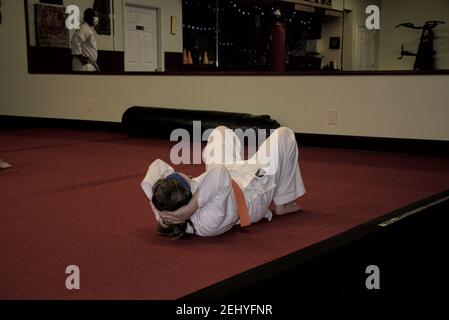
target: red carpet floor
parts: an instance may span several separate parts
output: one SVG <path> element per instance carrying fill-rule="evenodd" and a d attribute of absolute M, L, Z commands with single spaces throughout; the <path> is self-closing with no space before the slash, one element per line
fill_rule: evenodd
<path fill-rule="evenodd" d="M 235 230 L 215 238 L 191 238 L 181 241 L 168 241 L 156 235 L 152 211 L 139 185 L 149 164 L 158 157 L 169 161 L 170 143 L 157 140 L 130 138 L 120 134 L 49 129 L 0 131 L 0 157 L 14 165 L 13 169 L 0 172 L 0 299 L 175 299 L 338 234 L 388 212 L 449 188 L 449 158 L 377 153 L 314 148 L 300 149 L 301 167 L 308 194 L 298 203 L 305 209 L 302 213 L 274 219 L 271 223 L 261 223 L 250 227 L 248 234 Z M 68 265 L 78 265 L 81 271 L 81 290 L 73 292 L 65 289 L 65 270 Z M 179 169 L 195 175 L 202 172 L 203 166 L 180 166 Z"/>

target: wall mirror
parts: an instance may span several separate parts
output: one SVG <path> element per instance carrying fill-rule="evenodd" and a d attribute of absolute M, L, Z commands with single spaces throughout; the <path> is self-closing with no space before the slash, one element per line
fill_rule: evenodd
<path fill-rule="evenodd" d="M 445 73 L 449 68 L 449 0 L 290 0 L 286 1 L 252 0 L 24 0 L 27 30 L 29 73 L 74 73 L 72 50 L 75 30 L 68 30 L 66 23 L 68 6 L 75 5 L 80 9 L 81 21 L 85 9 L 93 7 L 99 20 L 92 32 L 96 41 L 98 71 L 92 74 L 154 74 L 234 74 L 253 74 L 274 73 L 278 74 L 313 73 L 333 74 L 356 73 Z M 380 8 L 379 29 L 369 30 L 365 24 L 368 17 L 366 10 L 371 4 Z"/>

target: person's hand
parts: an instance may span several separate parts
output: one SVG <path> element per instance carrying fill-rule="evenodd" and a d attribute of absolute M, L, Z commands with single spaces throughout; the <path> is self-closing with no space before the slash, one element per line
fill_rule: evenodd
<path fill-rule="evenodd" d="M 181 224 L 185 223 L 189 218 L 190 220 L 190 214 L 183 209 L 186 207 L 183 207 L 173 212 L 165 211 L 160 212 L 160 216 L 163 221 L 167 223 L 174 224 Z"/>
<path fill-rule="evenodd" d="M 80 56 L 80 59 L 83 64 L 83 65 L 87 65 L 89 63 L 89 59 L 88 58 L 84 56 Z"/>
<path fill-rule="evenodd" d="M 85 65 L 89 63 L 89 58 L 86 57 L 82 55 L 75 55 L 81 62 L 84 66 Z"/>
<path fill-rule="evenodd" d="M 159 212 L 159 216 L 163 222 L 171 224 L 182 224 L 189 220 L 195 212 L 199 209 L 198 202 L 198 193 L 195 193 L 189 203 L 175 211 L 171 212 L 165 211 Z"/>

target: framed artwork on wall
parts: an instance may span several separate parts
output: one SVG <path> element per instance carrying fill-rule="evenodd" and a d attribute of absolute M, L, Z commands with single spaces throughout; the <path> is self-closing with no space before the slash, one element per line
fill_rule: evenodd
<path fill-rule="evenodd" d="M 70 45 L 70 40 L 69 31 L 65 25 L 66 14 L 65 13 L 65 7 L 52 5 L 35 4 L 36 39 L 36 44 L 40 47 L 59 47 L 68 48 Z"/>
<path fill-rule="evenodd" d="M 330 37 L 329 45 L 329 49 L 336 49 L 336 50 L 340 49 L 341 39 L 340 37 Z"/>
<path fill-rule="evenodd" d="M 95 29 L 98 35 L 111 35 L 111 5 L 110 0 L 95 0 L 94 3 L 93 7 L 96 12 L 97 12 L 99 19 L 99 23 L 96 27 Z"/>

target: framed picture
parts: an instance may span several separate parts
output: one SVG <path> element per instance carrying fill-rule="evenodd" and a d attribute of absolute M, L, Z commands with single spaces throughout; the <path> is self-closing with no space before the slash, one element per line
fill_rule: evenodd
<path fill-rule="evenodd" d="M 171 16 L 171 28 L 170 28 L 172 36 L 173 35 L 175 35 L 177 31 L 176 29 L 177 25 L 177 17 L 175 16 Z"/>
<path fill-rule="evenodd" d="M 65 11 L 65 7 L 51 5 L 35 4 L 36 39 L 37 46 L 42 47 L 61 47 L 68 48 L 70 45 L 70 40 L 69 31 L 65 25 L 66 16 Z"/>
<path fill-rule="evenodd" d="M 336 50 L 340 49 L 340 44 L 341 38 L 339 37 L 330 37 L 330 40 L 329 49 L 338 49 Z"/>
<path fill-rule="evenodd" d="M 111 20 L 110 16 L 111 12 L 110 0 L 95 0 L 94 3 L 93 7 L 96 12 L 97 12 L 99 19 L 99 23 L 96 27 L 95 29 L 98 35 L 111 35 Z"/>

